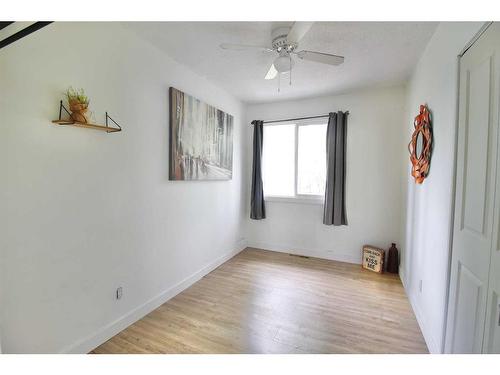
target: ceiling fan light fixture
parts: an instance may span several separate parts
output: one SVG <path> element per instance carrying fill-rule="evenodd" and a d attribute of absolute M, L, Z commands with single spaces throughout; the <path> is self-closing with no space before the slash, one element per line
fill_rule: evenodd
<path fill-rule="evenodd" d="M 280 91 L 280 79 L 282 74 L 289 73 L 289 84 L 292 85 L 292 70 L 296 61 L 292 57 L 293 54 L 298 60 L 305 60 L 317 63 L 336 66 L 344 63 L 344 57 L 327 53 L 304 50 L 297 50 L 302 39 L 312 26 L 314 22 L 294 22 L 291 27 L 280 27 L 273 29 L 271 35 L 272 39 L 271 43 L 271 47 L 239 44 L 232 44 L 224 43 L 219 46 L 223 49 L 236 50 L 259 50 L 265 52 L 273 52 L 279 55 L 277 56 L 269 68 L 265 76 L 265 80 L 272 80 L 278 77 L 278 91 Z"/>
<path fill-rule="evenodd" d="M 282 55 L 276 58 L 274 62 L 274 66 L 276 70 L 280 73 L 284 73 L 289 72 L 292 68 L 294 64 L 294 62 L 288 54 L 284 55 Z"/>

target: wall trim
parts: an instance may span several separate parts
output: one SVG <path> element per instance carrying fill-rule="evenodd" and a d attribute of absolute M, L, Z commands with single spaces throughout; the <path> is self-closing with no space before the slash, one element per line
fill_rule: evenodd
<path fill-rule="evenodd" d="M 176 284 L 117 319 L 99 329 L 92 334 L 62 349 L 59 353 L 86 354 L 111 338 L 129 326 L 142 318 L 166 302 L 192 285 L 206 275 L 221 265 L 241 252 L 247 247 L 246 240 L 242 240 L 237 243 L 237 248 L 221 256 L 203 267 L 191 275 L 185 278 Z"/>
<path fill-rule="evenodd" d="M 482 35 L 493 23 L 493 21 L 486 21 L 478 31 L 472 38 L 464 47 L 458 56 L 459 58 L 463 56 L 472 46 Z"/>
<path fill-rule="evenodd" d="M 414 295 L 410 293 L 410 291 L 407 287 L 407 283 L 404 274 L 400 274 L 400 278 L 409 301 L 427 346 L 430 353 L 433 354 L 442 354 L 441 347 L 437 342 L 435 336 L 434 338 L 429 329 L 429 325 L 426 320 L 424 315 L 421 310 Z M 400 266 L 400 271 L 402 269 Z"/>
<path fill-rule="evenodd" d="M 294 246 L 289 245 L 285 245 L 273 243 L 260 242 L 248 241 L 248 247 L 290 254 L 313 257 L 322 259 L 331 260 L 350 263 L 355 264 L 361 264 L 361 248 L 358 256 L 354 256 L 349 254 L 341 254 L 318 249 L 302 248 Z"/>

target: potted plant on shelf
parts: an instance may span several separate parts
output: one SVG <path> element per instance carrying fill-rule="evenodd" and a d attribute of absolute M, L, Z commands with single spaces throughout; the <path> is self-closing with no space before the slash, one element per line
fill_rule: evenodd
<path fill-rule="evenodd" d="M 89 98 L 85 94 L 84 90 L 80 89 L 76 90 L 71 87 L 66 91 L 66 95 L 70 111 L 71 111 L 71 119 L 76 122 L 87 123 L 88 121 L 86 114 L 89 104 Z"/>

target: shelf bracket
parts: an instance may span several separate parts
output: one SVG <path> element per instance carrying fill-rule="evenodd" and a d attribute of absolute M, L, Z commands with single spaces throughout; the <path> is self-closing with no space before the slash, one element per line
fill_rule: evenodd
<path fill-rule="evenodd" d="M 110 127 L 108 125 L 108 119 L 112 121 L 119 129 L 118 131 L 121 131 L 122 130 L 121 126 L 108 115 L 108 112 L 106 112 L 106 122 L 105 120 L 106 127 Z M 108 133 L 110 132 L 108 131 L 107 131 Z"/>
<path fill-rule="evenodd" d="M 62 112 L 63 108 L 64 110 L 68 116 L 70 116 L 71 119 L 71 114 L 66 108 L 63 104 L 63 102 L 61 99 L 60 103 L 59 116 L 58 120 L 61 121 L 62 121 Z"/>

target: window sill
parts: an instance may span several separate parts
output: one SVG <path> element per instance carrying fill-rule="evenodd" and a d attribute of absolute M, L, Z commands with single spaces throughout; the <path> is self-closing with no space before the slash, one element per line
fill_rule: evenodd
<path fill-rule="evenodd" d="M 323 205 L 324 201 L 323 202 L 323 197 L 313 197 L 309 198 L 301 197 L 291 197 L 269 196 L 265 196 L 264 199 L 265 202 L 274 202 L 287 203 L 304 204 L 319 205 Z"/>

